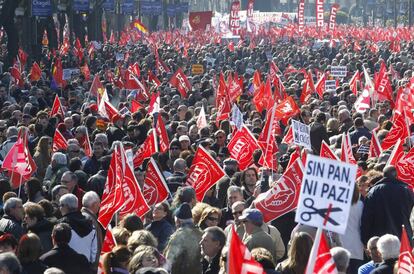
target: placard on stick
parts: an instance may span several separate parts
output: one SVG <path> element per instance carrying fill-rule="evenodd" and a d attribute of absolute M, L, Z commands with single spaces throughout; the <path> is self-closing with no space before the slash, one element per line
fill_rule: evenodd
<path fill-rule="evenodd" d="M 300 195 L 295 220 L 296 222 L 319 228 L 323 228 L 327 230 L 339 233 L 344 235 L 347 225 L 348 219 L 356 178 L 357 166 L 347 163 L 342 162 L 313 155 L 308 155 L 301 187 Z"/>
<path fill-rule="evenodd" d="M 307 125 L 298 121 L 294 120 L 292 120 L 293 133 L 294 141 L 295 144 L 302 146 L 306 148 L 311 149 L 310 134 L 310 127 Z"/>
<path fill-rule="evenodd" d="M 334 77 L 345 78 L 347 74 L 347 67 L 345 66 L 331 66 L 331 73 L 330 75 Z"/>

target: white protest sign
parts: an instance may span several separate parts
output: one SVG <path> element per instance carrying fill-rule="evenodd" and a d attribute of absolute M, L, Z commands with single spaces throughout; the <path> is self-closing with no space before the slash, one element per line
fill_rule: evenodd
<path fill-rule="evenodd" d="M 340 234 L 344 234 L 346 230 L 355 183 L 357 166 L 351 164 L 308 154 L 301 187 L 300 195 L 296 214 L 295 221 L 299 223 L 336 232 Z"/>
<path fill-rule="evenodd" d="M 336 80 L 326 80 L 325 83 L 325 91 L 335 91 L 336 89 Z"/>
<path fill-rule="evenodd" d="M 63 80 L 69 80 L 79 75 L 80 75 L 80 70 L 75 68 L 70 68 L 66 69 L 63 69 Z"/>
<path fill-rule="evenodd" d="M 124 59 L 124 54 L 122 53 L 117 53 L 115 54 L 116 60 L 117 61 L 123 61 Z"/>
<path fill-rule="evenodd" d="M 346 77 L 347 73 L 347 67 L 345 66 L 331 66 L 331 76 L 336 77 L 342 78 Z"/>
<path fill-rule="evenodd" d="M 302 123 L 295 120 L 292 120 L 293 133 L 294 141 L 295 144 L 302 146 L 306 148 L 311 149 L 310 136 L 310 127 L 307 125 Z"/>

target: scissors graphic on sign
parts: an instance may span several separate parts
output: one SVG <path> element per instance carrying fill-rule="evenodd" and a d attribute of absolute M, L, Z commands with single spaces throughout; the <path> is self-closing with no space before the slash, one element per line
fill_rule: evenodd
<path fill-rule="evenodd" d="M 325 219 L 332 224 L 336 226 L 339 225 L 335 220 L 328 216 L 327 219 L 326 215 L 329 210 L 330 213 L 335 212 L 339 212 L 343 209 L 336 207 L 329 209 L 328 208 L 324 209 L 318 209 L 314 207 L 314 201 L 310 198 L 306 198 L 304 201 L 304 206 L 308 208 L 311 211 L 306 211 L 301 214 L 301 219 L 306 222 L 311 220 L 312 215 L 316 214 L 320 215 L 323 219 Z"/>

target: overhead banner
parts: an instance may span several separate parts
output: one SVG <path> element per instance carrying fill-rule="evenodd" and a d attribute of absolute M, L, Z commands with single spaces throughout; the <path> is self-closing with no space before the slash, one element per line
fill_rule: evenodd
<path fill-rule="evenodd" d="M 73 10 L 79 12 L 88 12 L 89 10 L 89 0 L 74 0 L 73 3 Z"/>
<path fill-rule="evenodd" d="M 233 34 L 234 35 L 239 35 L 240 29 L 240 17 L 239 13 L 240 9 L 240 2 L 238 1 L 233 1 L 231 5 L 230 17 L 230 21 L 229 24 L 230 30 Z"/>
<path fill-rule="evenodd" d="M 156 2 L 148 1 L 140 1 L 140 11 L 142 15 L 146 15 L 153 16 L 161 15 L 162 13 L 163 6 L 161 1 L 154 1 Z"/>
<path fill-rule="evenodd" d="M 212 15 L 212 11 L 207 11 L 205 12 L 190 12 L 189 15 L 189 22 L 191 27 L 193 31 L 196 30 L 205 30 L 207 26 L 207 25 L 211 25 Z"/>
<path fill-rule="evenodd" d="M 299 33 L 302 33 L 304 30 L 305 23 L 304 12 L 305 4 L 305 0 L 300 0 L 298 4 L 298 29 Z"/>
<path fill-rule="evenodd" d="M 177 5 L 175 4 L 167 4 L 166 9 L 166 13 L 168 17 L 174 17 L 176 15 Z"/>
<path fill-rule="evenodd" d="M 121 13 L 125 15 L 133 15 L 135 10 L 134 1 L 135 0 L 123 0 L 121 4 Z"/>
<path fill-rule="evenodd" d="M 187 2 L 184 2 L 176 4 L 176 13 L 188 13 L 189 9 L 189 3 Z"/>
<path fill-rule="evenodd" d="M 114 12 L 115 10 L 115 0 L 105 0 L 105 1 L 102 6 L 105 11 L 110 12 Z"/>
<path fill-rule="evenodd" d="M 51 0 L 32 0 L 32 16 L 46 17 L 52 15 L 52 7 Z"/>
<path fill-rule="evenodd" d="M 319 27 L 323 27 L 324 25 L 324 0 L 317 0 L 315 1 L 316 7 L 316 26 Z"/>
<path fill-rule="evenodd" d="M 254 2 L 254 0 L 248 0 L 247 9 L 247 18 L 251 19 L 252 18 L 253 18 Z"/>
<path fill-rule="evenodd" d="M 357 170 L 357 165 L 347 163 L 308 154 L 301 187 L 299 200 L 296 214 L 295 221 L 302 224 L 324 229 L 344 235 L 346 229 L 354 190 Z"/>
<path fill-rule="evenodd" d="M 332 5 L 330 13 L 329 24 L 329 31 L 334 31 L 336 26 L 336 15 L 339 8 L 339 4 L 336 3 Z"/>

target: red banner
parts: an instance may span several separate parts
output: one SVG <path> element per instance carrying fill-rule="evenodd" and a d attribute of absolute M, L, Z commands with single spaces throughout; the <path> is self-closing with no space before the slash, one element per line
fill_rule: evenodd
<path fill-rule="evenodd" d="M 198 201 L 202 201 L 206 192 L 220 180 L 225 174 L 225 173 L 222 169 L 210 154 L 201 146 L 199 146 L 193 160 L 187 179 L 187 184 L 191 186 L 195 189 L 196 193 L 196 197 Z"/>
<path fill-rule="evenodd" d="M 203 12 L 190 12 L 189 15 L 189 22 L 191 27 L 193 31 L 200 30 L 204 31 L 205 30 L 206 30 L 207 25 L 211 25 L 212 13 L 212 11 L 207 11 Z"/>
<path fill-rule="evenodd" d="M 237 160 L 239 164 L 239 170 L 243 170 L 250 166 L 253 161 L 252 155 L 255 150 L 260 148 L 256 140 L 247 127 L 243 126 L 242 129 L 237 131 L 232 138 L 227 146 L 231 157 Z"/>
<path fill-rule="evenodd" d="M 53 152 L 58 152 L 56 151 L 62 150 L 66 151 L 68 146 L 67 140 L 65 138 L 58 129 L 56 129 L 53 140 L 53 147 L 52 145 Z"/>
<path fill-rule="evenodd" d="M 285 172 L 283 175 L 271 189 L 265 193 L 261 194 L 254 202 L 256 208 L 263 212 L 264 222 L 269 222 L 293 210 L 297 207 L 300 191 L 300 186 L 303 175 L 303 166 L 300 159 L 297 159 Z"/>
<path fill-rule="evenodd" d="M 317 0 L 315 1 L 316 7 L 316 26 L 322 28 L 324 25 L 324 0 Z"/>
<path fill-rule="evenodd" d="M 305 2 L 304 0 L 300 0 L 298 4 L 298 32 L 301 33 L 304 31 L 305 22 L 304 15 Z"/>
<path fill-rule="evenodd" d="M 169 191 L 163 175 L 162 174 L 153 158 L 151 158 L 146 170 L 145 181 L 143 188 L 143 194 L 145 199 L 147 203 L 150 207 L 167 199 L 169 195 Z"/>
<path fill-rule="evenodd" d="M 181 95 L 181 97 L 186 97 L 187 95 L 191 90 L 191 85 L 187 77 L 180 67 L 177 70 L 170 80 L 170 84 L 175 87 L 177 88 Z"/>
<path fill-rule="evenodd" d="M 247 7 L 247 18 L 252 18 L 253 16 L 254 4 L 254 0 L 248 0 Z"/>
<path fill-rule="evenodd" d="M 329 31 L 334 31 L 336 26 L 336 15 L 339 8 L 339 4 L 336 3 L 332 5 L 330 13 L 329 22 Z"/>
<path fill-rule="evenodd" d="M 231 5 L 230 18 L 229 26 L 230 30 L 233 34 L 234 35 L 239 35 L 240 29 L 240 18 L 239 14 L 240 8 L 240 2 L 238 1 L 233 1 Z"/>

